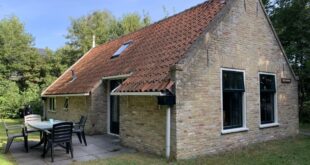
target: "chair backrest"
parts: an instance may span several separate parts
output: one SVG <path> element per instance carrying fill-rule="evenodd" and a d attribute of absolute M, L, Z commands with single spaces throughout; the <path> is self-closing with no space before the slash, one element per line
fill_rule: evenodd
<path fill-rule="evenodd" d="M 87 117 L 83 116 L 81 116 L 79 123 L 79 125 L 80 129 L 84 129 L 87 119 Z"/>
<path fill-rule="evenodd" d="M 1 120 L 1 121 L 3 125 L 6 132 L 7 137 L 8 135 L 8 128 L 6 123 L 2 117 Z"/>
<path fill-rule="evenodd" d="M 42 117 L 40 115 L 32 114 L 30 115 L 28 115 L 24 117 L 24 120 L 26 126 L 29 122 L 38 122 L 42 121 Z"/>
<path fill-rule="evenodd" d="M 52 141 L 56 143 L 60 143 L 71 142 L 72 138 L 72 133 L 73 123 L 71 122 L 60 122 L 62 123 L 55 124 L 53 125 L 52 134 Z"/>
<path fill-rule="evenodd" d="M 15 130 L 20 129 L 22 131 L 22 135 L 25 136 L 27 135 L 27 128 L 24 127 L 24 125 L 7 125 L 3 118 L 1 118 L 1 121 L 5 129 L 7 137 L 11 134 L 13 134 L 13 129 L 14 130 L 14 134 L 17 135 L 15 132 Z M 12 132 L 10 132 L 11 130 Z"/>

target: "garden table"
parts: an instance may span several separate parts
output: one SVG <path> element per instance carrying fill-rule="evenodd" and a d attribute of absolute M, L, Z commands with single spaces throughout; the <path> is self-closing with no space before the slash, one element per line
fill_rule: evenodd
<path fill-rule="evenodd" d="M 41 146 L 43 143 L 46 144 L 47 137 L 47 133 L 51 130 L 52 130 L 54 124 L 61 123 L 59 122 L 63 122 L 65 121 L 57 120 L 52 121 L 54 122 L 46 121 L 39 121 L 29 122 L 28 125 L 43 132 L 43 135 L 38 144 L 36 144 L 33 146 L 31 146 L 31 148 L 35 148 Z M 43 156 L 45 153 L 45 147 L 43 150 Z"/>

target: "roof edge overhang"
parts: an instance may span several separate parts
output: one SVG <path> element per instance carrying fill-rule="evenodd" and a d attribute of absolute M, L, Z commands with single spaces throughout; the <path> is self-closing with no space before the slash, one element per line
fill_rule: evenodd
<path fill-rule="evenodd" d="M 131 73 L 127 74 L 119 75 L 110 76 L 102 77 L 102 80 L 114 80 L 127 78 L 133 74 Z"/>
<path fill-rule="evenodd" d="M 118 86 L 110 92 L 110 95 L 115 96 L 166 96 L 167 94 L 168 93 L 162 92 L 117 92 L 117 89 L 120 88 L 121 85 Z"/>
<path fill-rule="evenodd" d="M 72 65 L 60 76 L 51 84 L 44 90 L 42 91 L 41 96 L 41 97 L 45 96 L 45 94 L 49 89 L 51 86 L 52 86 L 64 76 L 67 72 L 71 71 L 74 67 L 76 65 L 83 59 L 88 55 L 90 54 L 90 52 L 95 48 L 92 48 L 87 52 Z M 62 95 L 61 93 L 60 95 Z"/>
<path fill-rule="evenodd" d="M 90 95 L 89 91 L 88 93 L 83 93 L 69 94 L 60 94 L 46 95 L 41 95 L 41 97 L 68 97 L 83 96 L 89 96 Z"/>
<path fill-rule="evenodd" d="M 113 90 L 110 94 L 110 95 L 123 96 L 167 96 L 167 94 L 163 92 L 113 92 Z"/>

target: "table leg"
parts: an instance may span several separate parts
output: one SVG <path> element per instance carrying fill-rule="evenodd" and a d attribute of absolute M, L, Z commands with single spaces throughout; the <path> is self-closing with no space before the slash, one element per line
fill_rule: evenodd
<path fill-rule="evenodd" d="M 44 157 L 45 157 L 45 155 L 47 152 L 48 151 L 46 147 L 48 140 L 47 136 L 48 136 L 46 132 L 43 133 L 44 145 L 43 152 L 41 156 Z"/>
<path fill-rule="evenodd" d="M 44 143 L 44 137 L 45 139 L 44 134 L 45 134 L 43 131 L 43 135 L 40 140 L 39 143 L 36 144 L 30 147 L 31 148 L 36 148 L 40 146 Z M 41 132 L 42 132 L 42 131 L 41 130 Z M 40 134 L 41 134 L 41 133 L 40 132 Z"/>

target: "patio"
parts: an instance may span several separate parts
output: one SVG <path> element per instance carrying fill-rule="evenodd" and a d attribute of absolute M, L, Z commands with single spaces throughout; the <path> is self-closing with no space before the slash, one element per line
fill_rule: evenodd
<path fill-rule="evenodd" d="M 74 162 L 86 161 L 90 160 L 101 159 L 117 156 L 124 153 L 131 153 L 136 152 L 135 150 L 123 147 L 120 144 L 119 138 L 114 136 L 106 135 L 102 135 L 88 136 L 86 137 L 88 146 L 79 143 L 77 136 L 73 135 L 73 143 L 74 157 L 75 158 L 71 159 L 70 154 L 66 154 L 66 152 L 63 148 L 57 147 L 55 148 L 54 157 L 54 163 L 51 162 L 50 153 L 49 151 L 44 159 L 41 156 L 43 148 L 39 147 L 34 149 L 30 149 L 28 153 L 24 152 L 23 142 L 16 142 L 12 144 L 10 151 L 12 155 L 18 164 L 25 165 L 37 165 L 56 164 L 63 165 L 70 164 Z M 29 141 L 29 145 L 30 147 L 38 142 L 33 141 Z"/>

